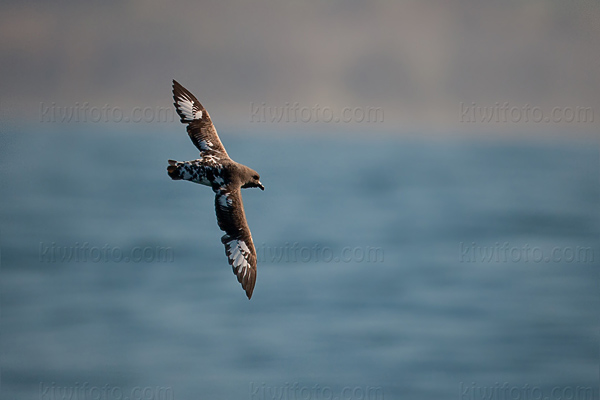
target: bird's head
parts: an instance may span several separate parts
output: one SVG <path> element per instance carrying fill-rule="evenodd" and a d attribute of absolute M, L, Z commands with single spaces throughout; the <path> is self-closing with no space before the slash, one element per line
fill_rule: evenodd
<path fill-rule="evenodd" d="M 242 188 L 251 188 L 255 187 L 259 188 L 264 191 L 264 189 L 265 189 L 263 185 L 260 181 L 260 175 L 255 171 L 249 168 L 248 167 L 246 183 L 242 185 Z"/>

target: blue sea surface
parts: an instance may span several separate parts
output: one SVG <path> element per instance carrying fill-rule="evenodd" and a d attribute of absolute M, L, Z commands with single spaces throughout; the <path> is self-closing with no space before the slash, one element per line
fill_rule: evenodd
<path fill-rule="evenodd" d="M 168 179 L 166 159 L 190 160 L 198 154 L 179 125 L 139 132 L 125 125 L 109 127 L 82 125 L 63 130 L 50 126 L 28 130 L 5 130 L 0 137 L 1 194 L 0 337 L 1 399 L 33 399 L 86 398 L 174 399 L 478 399 L 513 388 L 523 399 L 541 393 L 548 399 L 590 388 L 598 400 L 599 219 L 599 156 L 597 143 L 581 141 L 491 140 L 469 138 L 421 139 L 415 136 L 224 133 L 220 135 L 232 158 L 259 171 L 266 190 L 243 190 L 246 213 L 259 255 L 258 277 L 253 299 L 248 302 L 226 259 L 214 213 L 214 195 L 208 187 Z"/>

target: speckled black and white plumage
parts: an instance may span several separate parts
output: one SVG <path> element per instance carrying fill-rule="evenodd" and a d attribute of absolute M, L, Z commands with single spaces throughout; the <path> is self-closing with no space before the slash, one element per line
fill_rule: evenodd
<path fill-rule="evenodd" d="M 241 193 L 241 188 L 257 187 L 264 190 L 259 174 L 255 171 L 232 160 L 228 155 L 218 136 L 208 113 L 198 100 L 186 89 L 174 80 L 173 85 L 174 104 L 183 124 L 187 124 L 187 132 L 195 146 L 200 150 L 200 159 L 183 162 L 169 160 L 168 175 L 174 180 L 186 180 L 211 187 L 215 194 L 215 207 L 219 228 L 225 232 L 221 239 L 224 244 L 229 263 L 246 293 L 247 297 L 251 298 L 256 280 L 256 253 L 244 211 Z"/>

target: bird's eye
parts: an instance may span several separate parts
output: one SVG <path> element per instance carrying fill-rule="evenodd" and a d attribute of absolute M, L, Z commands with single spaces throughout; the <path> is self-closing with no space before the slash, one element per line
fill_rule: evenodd
<path fill-rule="evenodd" d="M 256 174 L 253 178 L 256 180 L 259 180 L 259 176 L 257 175 Z"/>

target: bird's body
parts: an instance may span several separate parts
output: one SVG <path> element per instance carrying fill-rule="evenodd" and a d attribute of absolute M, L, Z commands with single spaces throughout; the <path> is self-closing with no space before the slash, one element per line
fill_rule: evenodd
<path fill-rule="evenodd" d="M 221 240 L 225 247 L 229 263 L 250 300 L 256 282 L 256 253 L 251 234 L 246 221 L 240 189 L 254 187 L 264 189 L 257 172 L 250 168 L 234 161 L 230 158 L 220 140 L 208 113 L 195 97 L 186 89 L 177 82 L 173 81 L 174 104 L 182 122 L 187 124 L 187 131 L 192 141 L 200 151 L 200 159 L 182 162 L 169 160 L 167 170 L 169 176 L 174 180 L 186 180 L 211 187 L 215 194 L 215 206 L 218 225 L 226 234 L 222 236 Z"/>

